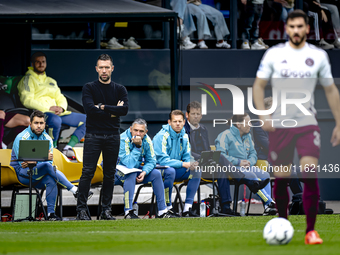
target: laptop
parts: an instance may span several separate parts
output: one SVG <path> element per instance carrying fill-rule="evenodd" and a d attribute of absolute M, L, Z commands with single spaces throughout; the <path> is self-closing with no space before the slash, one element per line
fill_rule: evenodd
<path fill-rule="evenodd" d="M 221 151 L 204 151 L 202 152 L 201 153 L 201 157 L 199 161 L 199 165 L 206 165 L 206 164 L 210 165 L 209 161 L 210 159 L 214 161 L 217 165 L 219 162 Z"/>
<path fill-rule="evenodd" d="M 18 160 L 21 161 L 47 161 L 48 159 L 49 150 L 50 142 L 49 140 L 20 140 L 19 145 L 19 151 Z"/>

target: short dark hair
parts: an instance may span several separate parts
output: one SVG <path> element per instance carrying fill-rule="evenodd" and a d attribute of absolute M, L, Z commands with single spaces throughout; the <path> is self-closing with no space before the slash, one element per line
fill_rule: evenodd
<path fill-rule="evenodd" d="M 170 112 L 169 116 L 169 120 L 173 119 L 172 118 L 172 115 L 181 115 L 183 117 L 183 121 L 185 118 L 184 113 L 180 110 L 174 110 Z"/>
<path fill-rule="evenodd" d="M 289 13 L 286 20 L 286 24 L 288 21 L 288 20 L 292 20 L 296 18 L 301 18 L 299 17 L 303 18 L 307 26 L 309 23 L 309 19 L 307 15 L 304 11 L 298 9 L 296 10 L 295 10 Z"/>
<path fill-rule="evenodd" d="M 34 63 L 37 57 L 39 57 L 43 56 L 47 59 L 46 55 L 44 54 L 46 53 L 40 52 L 35 52 L 31 57 L 31 63 Z"/>
<path fill-rule="evenodd" d="M 30 116 L 30 121 L 32 122 L 34 118 L 34 117 L 43 118 L 44 118 L 45 121 L 45 114 L 42 112 L 38 110 L 34 110 L 32 114 Z"/>
<path fill-rule="evenodd" d="M 190 113 L 190 108 L 199 109 L 201 109 L 201 103 L 200 103 L 197 101 L 194 101 L 190 102 L 187 106 L 187 113 Z"/>
<path fill-rule="evenodd" d="M 112 65 L 113 65 L 113 61 L 110 55 L 106 54 L 102 54 L 98 57 L 97 62 L 97 64 L 99 60 L 105 61 L 110 60 Z"/>
<path fill-rule="evenodd" d="M 238 123 L 243 122 L 246 117 L 250 115 L 247 113 L 243 113 L 245 114 L 237 115 L 233 115 L 232 118 L 231 117 L 228 121 L 228 125 L 232 124 L 231 123 L 231 122 L 234 123 Z"/>

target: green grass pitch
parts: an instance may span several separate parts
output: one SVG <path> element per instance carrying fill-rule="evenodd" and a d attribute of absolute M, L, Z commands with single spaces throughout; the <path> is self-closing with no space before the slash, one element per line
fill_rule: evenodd
<path fill-rule="evenodd" d="M 277 255 L 282 254 L 287 255 L 340 254 L 340 220 L 339 215 L 320 215 L 317 221 L 316 228 L 324 241 L 323 245 L 306 246 L 304 242 L 305 228 L 305 216 L 291 216 L 290 220 L 295 230 L 293 240 L 286 246 L 268 246 L 262 238 L 262 231 L 265 225 L 272 217 L 203 218 L 136 220 L 99 221 L 83 222 L 74 221 L 54 222 L 33 222 L 11 223 L 0 223 L 0 254 L 105 254 L 224 254 Z"/>

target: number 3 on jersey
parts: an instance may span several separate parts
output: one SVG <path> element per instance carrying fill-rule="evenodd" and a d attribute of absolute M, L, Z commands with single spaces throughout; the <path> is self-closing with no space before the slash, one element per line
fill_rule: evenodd
<path fill-rule="evenodd" d="M 313 141 L 316 146 L 320 148 L 321 144 L 320 133 L 316 131 L 315 130 L 313 134 L 314 136 L 315 137 Z"/>

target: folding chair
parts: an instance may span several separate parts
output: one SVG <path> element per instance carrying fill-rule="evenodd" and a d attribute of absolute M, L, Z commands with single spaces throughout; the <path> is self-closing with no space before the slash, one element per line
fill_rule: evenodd
<path fill-rule="evenodd" d="M 183 203 L 182 199 L 180 195 L 180 189 L 184 186 L 177 187 L 177 185 L 182 184 L 184 184 L 185 181 L 181 181 L 183 182 L 174 182 L 173 187 L 174 188 L 176 192 L 176 196 L 174 200 L 174 207 L 178 202 L 180 206 L 182 211 L 183 211 L 184 207 L 183 208 Z M 137 190 L 133 203 L 137 202 L 140 192 L 142 189 L 148 187 L 152 187 L 151 183 L 145 183 L 147 184 L 140 185 Z M 153 213 L 157 214 L 156 213 L 155 208 L 155 195 L 153 191 L 152 195 L 150 207 L 150 218 Z"/>
<path fill-rule="evenodd" d="M 235 185 L 233 210 L 236 216 L 237 209 L 238 203 L 237 205 L 239 192 L 239 187 L 245 184 L 240 184 L 237 182 L 233 180 L 231 180 L 230 184 L 233 185 Z M 267 169 L 269 165 L 268 161 L 264 160 L 258 160 L 256 164 L 254 165 L 256 166 L 263 170 L 263 171 L 267 171 Z M 252 193 L 250 190 L 249 200 L 247 210 L 246 216 L 247 215 L 248 217 L 249 213 L 250 205 L 251 203 Z"/>

